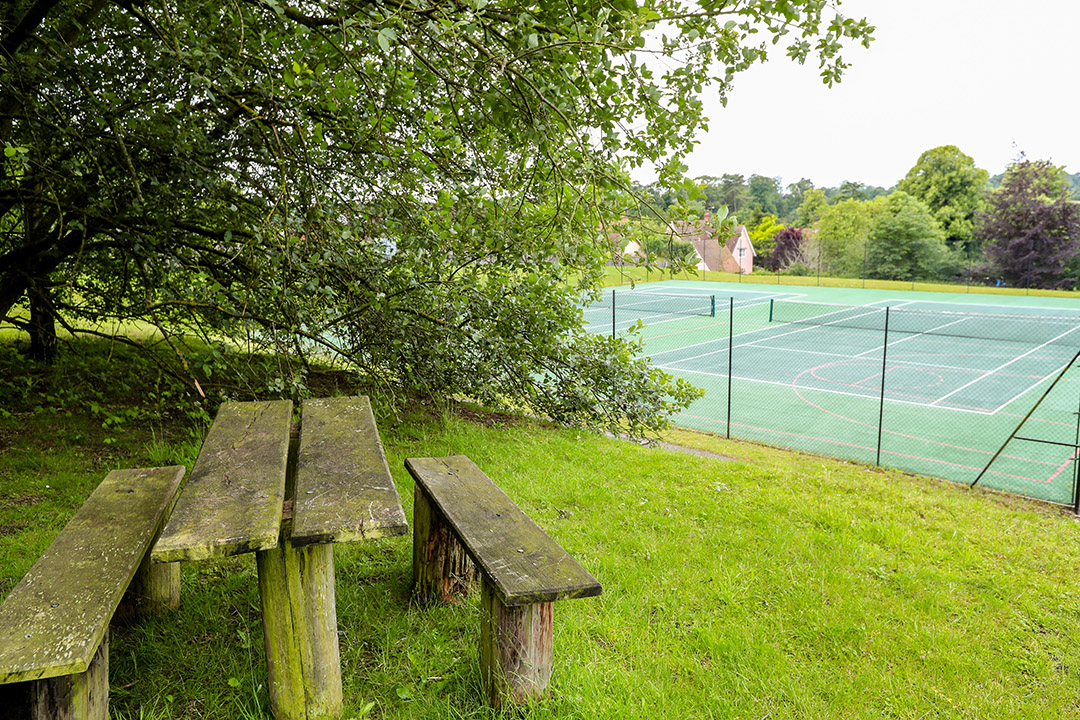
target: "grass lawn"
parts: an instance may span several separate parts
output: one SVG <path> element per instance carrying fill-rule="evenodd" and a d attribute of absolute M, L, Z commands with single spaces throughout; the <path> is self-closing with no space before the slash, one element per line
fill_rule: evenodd
<path fill-rule="evenodd" d="M 733 458 L 726 460 L 648 447 L 470 410 L 441 417 L 419 410 L 393 415 L 384 409 L 379 425 L 399 492 L 411 519 L 412 484 L 402 460 L 410 456 L 467 454 L 605 586 L 600 598 L 560 601 L 555 608 L 555 669 L 549 698 L 508 718 L 1070 718 L 1080 716 L 1080 527 L 1070 515 L 1034 503 L 894 472 L 679 431 L 671 439 Z M 92 356 L 55 374 L 27 370 L 10 352 L 0 355 L 0 517 L 0 596 L 8 592 L 110 468 L 192 461 L 201 428 L 181 397 L 146 369 L 102 364 Z M 407 537 L 336 547 L 337 599 L 347 718 L 501 718 L 484 706 L 478 681 L 478 598 L 445 607 L 418 607 L 410 598 L 411 543 Z M 251 555 L 184 567 L 182 609 L 113 633 L 111 661 L 112 718 L 268 718 L 255 566 Z"/>

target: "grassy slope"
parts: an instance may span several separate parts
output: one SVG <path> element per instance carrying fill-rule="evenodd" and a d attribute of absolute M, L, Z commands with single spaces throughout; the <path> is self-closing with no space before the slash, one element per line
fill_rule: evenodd
<path fill-rule="evenodd" d="M 601 598 L 564 601 L 556 605 L 556 665 L 551 698 L 524 712 L 526 718 L 690 718 L 1075 717 L 1080 711 L 1080 664 L 1077 542 L 1080 530 L 1072 518 L 1032 503 L 856 465 L 681 433 L 678 439 L 737 458 L 726 462 L 497 418 L 433 420 L 383 417 L 380 422 L 395 480 L 411 517 L 412 484 L 401 463 L 409 455 L 468 454 L 606 586 Z M 191 458 L 183 414 L 156 413 L 145 399 L 124 405 L 122 389 L 95 388 L 91 373 L 61 383 L 74 390 L 37 410 L 33 393 L 6 398 L 0 426 L 0 594 L 9 590 L 109 468 Z M 338 609 L 347 702 L 345 718 L 490 717 L 477 686 L 477 609 L 473 599 L 452 607 L 418 608 L 409 599 L 410 543 L 402 538 L 337 548 Z M 113 713 L 116 718 L 265 718 L 265 674 L 253 560 L 248 557 L 184 568 L 184 605 L 180 612 L 115 632 L 112 651 Z M 107 428 L 79 397 L 95 392 L 114 409 L 138 408 L 138 416 Z"/>

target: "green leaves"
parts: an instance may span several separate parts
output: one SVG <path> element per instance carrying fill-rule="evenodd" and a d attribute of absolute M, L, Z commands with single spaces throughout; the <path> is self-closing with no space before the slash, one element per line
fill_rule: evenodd
<path fill-rule="evenodd" d="M 857 27 L 822 22 L 820 0 L 749 3 L 619 3 L 603 6 L 475 0 L 454 4 L 336 6 L 265 0 L 249 3 L 171 1 L 164 4 L 110 5 L 75 18 L 78 4 L 56 3 L 34 28 L 34 40 L 0 62 L 0 102 L 14 119 L 5 146 L 0 214 L 0 315 L 8 315 L 32 285 L 54 286 L 58 313 L 93 325 L 108 320 L 146 322 L 174 342 L 186 335 L 270 351 L 283 359 L 324 353 L 387 385 L 426 394 L 462 394 L 591 426 L 658 427 L 664 414 L 693 395 L 633 357 L 634 347 L 594 339 L 581 332 L 577 293 L 595 284 L 613 246 L 603 229 L 637 200 L 628 192 L 627 167 L 656 164 L 664 180 L 677 184 L 704 118 L 701 99 L 713 74 L 721 75 L 721 96 L 733 74 L 764 58 L 768 41 L 795 34 L 829 67 L 839 67 L 842 41 L 869 37 Z M 302 392 L 303 380 L 284 360 L 273 378 L 280 393 Z M 0 18 L 0 36 L 8 37 L 21 18 L 9 13 Z"/>

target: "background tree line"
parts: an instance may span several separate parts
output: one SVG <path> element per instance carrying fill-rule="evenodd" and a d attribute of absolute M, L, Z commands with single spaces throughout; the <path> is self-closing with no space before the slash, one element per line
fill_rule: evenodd
<path fill-rule="evenodd" d="M 899 182 L 889 189 L 848 181 L 834 188 L 818 188 L 806 177 L 782 189 L 779 178 L 730 174 L 696 177 L 696 186 L 665 191 L 658 183 L 640 188 L 642 195 L 672 214 L 724 214 L 727 210 L 746 226 L 758 255 L 757 264 L 771 271 L 904 280 L 943 280 L 1049 288 L 1076 288 L 1080 272 L 1080 208 L 1076 201 L 1080 185 L 1080 173 L 1071 175 L 1048 161 L 1020 158 L 993 179 L 959 148 L 950 145 L 927 150 Z"/>

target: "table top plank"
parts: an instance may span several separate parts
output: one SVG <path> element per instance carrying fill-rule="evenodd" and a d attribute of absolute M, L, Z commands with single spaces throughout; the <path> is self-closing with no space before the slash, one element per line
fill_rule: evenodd
<path fill-rule="evenodd" d="M 509 606 L 599 595 L 602 589 L 600 583 L 533 521 L 465 455 L 436 458 L 410 458 L 405 460 L 406 467 L 430 500 L 447 520 L 470 556 L 491 580 L 504 603 Z"/>
<path fill-rule="evenodd" d="M 292 410 L 291 400 L 225 403 L 221 406 L 204 442 L 195 465 L 166 527 L 152 552 L 152 560 L 159 562 L 202 560 L 273 548 L 278 543 L 284 503 Z"/>
<path fill-rule="evenodd" d="M 186 470 L 181 466 L 147 469 L 115 470 L 110 472 L 0 606 L 0 684 L 47 678 L 86 671 L 125 592 L 169 513 Z"/>
<path fill-rule="evenodd" d="M 334 542 L 348 542 L 381 537 L 402 535 L 408 533 L 408 524 L 389 469 L 368 397 L 362 396 L 305 400 L 303 405 L 290 542 L 295 546 Z"/>

